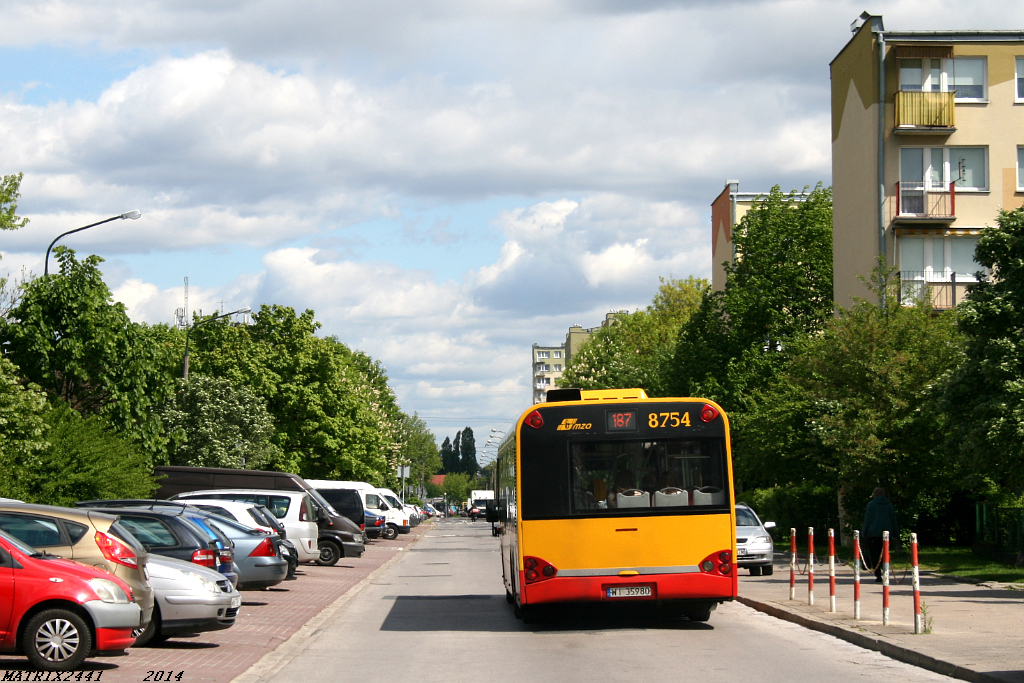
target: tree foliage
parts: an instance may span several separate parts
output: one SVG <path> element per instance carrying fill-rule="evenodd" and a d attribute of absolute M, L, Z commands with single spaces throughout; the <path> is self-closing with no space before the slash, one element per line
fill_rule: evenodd
<path fill-rule="evenodd" d="M 188 380 L 178 380 L 176 393 L 160 410 L 171 442 L 168 449 L 168 462 L 172 465 L 259 469 L 271 469 L 281 461 L 281 449 L 273 441 L 275 434 L 273 420 L 266 407 L 264 400 L 247 387 L 235 387 L 227 379 L 191 374 Z"/>
<path fill-rule="evenodd" d="M 787 362 L 772 383 L 752 394 L 748 409 L 737 415 L 736 471 L 738 479 L 760 488 L 826 486 L 850 501 L 866 500 L 874 486 L 885 486 L 908 519 L 939 509 L 959 482 L 940 449 L 946 422 L 936 407 L 937 383 L 962 359 L 962 346 L 953 313 L 936 314 L 927 298 L 913 305 L 893 305 L 901 300 L 898 281 L 885 267 L 877 268 L 869 286 L 880 298 L 873 301 L 860 300 L 828 323 L 820 334 L 794 338 L 787 350 Z M 879 304 L 883 291 L 888 305 Z"/>
<path fill-rule="evenodd" d="M 783 194 L 778 186 L 756 201 L 748 213 L 742 217 L 732 233 L 737 256 L 733 262 L 725 264 L 726 282 L 723 292 L 705 292 L 700 305 L 681 330 L 672 363 L 672 394 L 714 398 L 730 410 L 739 409 L 746 394 L 770 381 L 784 362 L 783 350 L 795 338 L 821 330 L 832 315 L 832 190 L 819 184 L 802 198 L 793 193 Z"/>
<path fill-rule="evenodd" d="M 450 503 L 458 504 L 468 499 L 470 494 L 472 485 L 470 477 L 466 473 L 457 472 L 447 474 L 441 486 L 442 493 Z"/>
<path fill-rule="evenodd" d="M 4 357 L 0 356 L 0 471 L 7 473 L 17 472 L 48 447 L 45 438 L 46 427 L 45 418 L 49 409 L 45 395 L 38 387 L 23 381 L 17 367 Z M 18 497 L 13 487 L 13 478 L 9 476 L 0 477 L 0 497 Z"/>
<path fill-rule="evenodd" d="M 402 414 L 401 435 L 401 448 L 400 452 L 401 464 L 410 466 L 410 478 L 429 492 L 428 481 L 441 467 L 441 460 L 434 435 L 429 430 L 425 422 L 415 413 L 411 416 Z"/>
<path fill-rule="evenodd" d="M 107 419 L 99 415 L 83 416 L 58 400 L 46 417 L 46 447 L 23 459 L 6 480 L 2 495 L 32 502 L 54 505 L 70 505 L 78 500 L 149 497 L 156 487 L 149 456 L 136 444 L 112 432 Z"/>
<path fill-rule="evenodd" d="M 92 255 L 79 262 L 71 250 L 59 246 L 55 252 L 60 265 L 60 273 L 23 283 L 21 298 L 7 320 L 0 321 L 0 343 L 4 344 L 7 357 L 15 363 L 26 378 L 44 389 L 52 398 L 61 400 L 83 415 L 102 415 L 114 431 L 138 443 L 149 453 L 160 453 L 166 441 L 156 410 L 173 392 L 172 373 L 176 365 L 176 356 L 169 331 L 131 323 L 122 304 L 114 302 L 98 268 L 103 259 Z"/>
<path fill-rule="evenodd" d="M 460 465 L 461 470 L 471 478 L 475 477 L 479 469 L 479 465 L 476 456 L 476 451 L 475 438 L 472 429 L 467 425 L 460 434 L 461 438 Z"/>
<path fill-rule="evenodd" d="M 28 219 L 20 217 L 16 214 L 17 208 L 17 201 L 20 197 L 20 184 L 23 177 L 22 173 L 0 176 L 0 230 L 12 230 L 21 228 L 28 224 Z"/>
<path fill-rule="evenodd" d="M 708 281 L 691 277 L 684 280 L 661 279 L 661 284 L 651 304 L 645 309 L 617 317 L 613 324 L 595 331 L 569 360 L 559 385 L 590 389 L 634 387 L 643 388 L 651 396 L 669 396 L 671 363 L 677 338 L 681 327 L 697 309 L 703 296 L 709 288 Z"/>
<path fill-rule="evenodd" d="M 440 455 L 442 462 L 442 471 L 445 473 L 450 473 L 458 471 L 459 467 L 459 463 L 455 456 L 455 452 L 450 438 L 446 436 L 440 447 Z"/>
<path fill-rule="evenodd" d="M 998 214 L 996 225 L 983 229 L 976 248 L 975 260 L 989 270 L 978 274 L 978 281 L 968 287 L 968 299 L 960 305 L 960 328 L 967 338 L 965 360 L 945 385 L 944 406 L 949 419 L 949 448 L 977 477 L 988 476 L 1000 484 L 1019 492 L 1024 486 L 1024 377 L 1024 208 Z"/>
<path fill-rule="evenodd" d="M 400 444 L 401 414 L 382 367 L 360 351 L 353 351 L 334 337 L 320 338 L 314 334 L 320 326 L 310 309 L 298 315 L 291 307 L 264 305 L 253 316 L 253 325 L 206 324 L 193 331 L 194 350 L 191 363 L 198 373 L 225 377 L 236 386 L 246 386 L 265 401 L 277 431 L 274 440 L 284 453 L 278 466 L 310 478 L 363 480 L 377 485 L 394 484 Z"/>

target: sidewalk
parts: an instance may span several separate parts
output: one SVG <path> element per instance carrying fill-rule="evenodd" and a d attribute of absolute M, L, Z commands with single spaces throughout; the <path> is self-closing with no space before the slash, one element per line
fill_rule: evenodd
<path fill-rule="evenodd" d="M 861 621 L 853 620 L 853 568 L 837 566 L 837 613 L 829 613 L 829 586 L 827 562 L 815 566 L 815 605 L 808 605 L 807 574 L 797 574 L 795 600 L 789 600 L 789 556 L 776 553 L 773 576 L 751 577 L 743 568 L 739 572 L 739 601 L 760 611 L 880 652 L 898 660 L 963 680 L 971 681 L 1024 683 L 1024 651 L 1021 646 L 1024 617 L 1024 590 L 1005 584 L 978 584 L 960 583 L 925 572 L 921 573 L 921 596 L 932 626 L 932 633 L 913 635 L 913 604 L 910 571 L 901 584 L 896 582 L 903 577 L 902 564 L 894 573 L 890 587 L 890 625 L 882 626 L 882 587 L 870 572 L 862 572 L 861 603 Z"/>

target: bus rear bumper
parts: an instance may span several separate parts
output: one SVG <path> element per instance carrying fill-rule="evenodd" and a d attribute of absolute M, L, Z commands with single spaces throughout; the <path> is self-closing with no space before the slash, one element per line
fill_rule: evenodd
<path fill-rule="evenodd" d="M 525 577 L 521 576 L 521 584 L 524 588 L 522 598 L 523 604 L 538 604 L 568 602 L 606 602 L 692 600 L 696 599 L 720 602 L 735 599 L 737 592 L 736 575 L 728 576 L 713 575 L 700 572 L 674 574 L 652 574 L 632 576 L 557 577 L 530 584 L 525 584 Z M 608 589 L 616 587 L 638 587 L 651 586 L 651 595 L 647 597 L 610 597 Z"/>

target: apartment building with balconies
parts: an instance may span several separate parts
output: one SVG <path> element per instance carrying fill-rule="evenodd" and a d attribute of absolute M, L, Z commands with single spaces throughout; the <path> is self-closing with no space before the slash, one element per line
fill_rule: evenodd
<path fill-rule="evenodd" d="M 564 345 L 554 346 L 540 346 L 535 343 L 532 347 L 532 369 L 533 403 L 545 402 L 547 393 L 551 389 L 556 387 L 557 380 L 561 378 L 565 365 L 565 350 Z"/>
<path fill-rule="evenodd" d="M 1024 201 L 1024 31 L 885 31 L 881 16 L 864 14 L 851 27 L 853 36 L 831 63 L 834 256 L 834 297 L 837 306 L 848 307 L 854 298 L 870 296 L 859 276 L 868 276 L 880 258 L 898 270 L 906 292 L 919 294 L 930 288 L 935 308 L 949 308 L 961 301 L 980 266 L 972 259 L 981 228 L 994 223 L 999 210 L 1018 208 Z"/>

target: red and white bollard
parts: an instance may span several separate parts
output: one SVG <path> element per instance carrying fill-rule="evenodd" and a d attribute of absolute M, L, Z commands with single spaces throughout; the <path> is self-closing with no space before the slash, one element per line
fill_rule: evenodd
<path fill-rule="evenodd" d="M 795 597 L 796 576 L 797 566 L 797 550 L 796 529 L 791 527 L 790 544 L 790 551 L 791 555 L 790 560 L 790 594 L 789 599 L 794 601 Z"/>
<path fill-rule="evenodd" d="M 836 587 L 835 564 L 835 554 L 834 531 L 832 528 L 828 528 L 828 535 L 829 569 L 829 612 L 836 612 Z"/>
<path fill-rule="evenodd" d="M 808 532 L 808 605 L 814 605 L 814 531 L 813 527 L 809 527 Z"/>
<path fill-rule="evenodd" d="M 861 612 L 861 586 L 860 575 L 861 561 L 860 532 L 854 530 L 854 619 L 859 621 Z"/>
<path fill-rule="evenodd" d="M 913 591 L 914 619 L 914 633 L 919 634 L 923 633 L 923 621 L 921 608 L 920 587 L 920 581 L 918 561 L 918 548 L 917 533 L 911 533 L 911 559 L 913 575 L 912 583 Z"/>
<path fill-rule="evenodd" d="M 890 566 L 889 545 L 889 531 L 883 531 L 883 537 L 882 560 L 882 573 L 883 611 L 883 625 L 889 625 L 890 602 L 889 575 Z"/>

